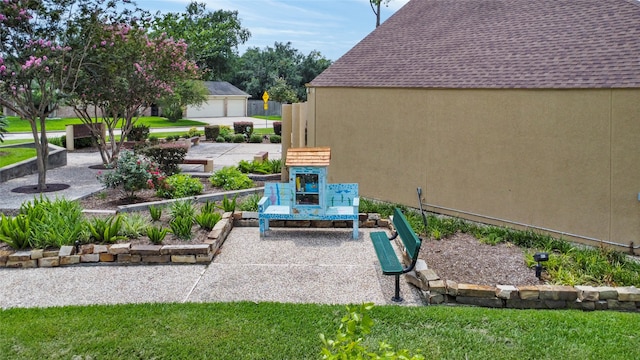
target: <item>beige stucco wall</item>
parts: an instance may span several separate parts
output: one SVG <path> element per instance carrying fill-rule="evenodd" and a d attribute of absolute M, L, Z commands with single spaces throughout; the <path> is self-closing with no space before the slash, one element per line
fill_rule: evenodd
<path fill-rule="evenodd" d="M 640 151 L 640 90 L 458 90 L 310 88 L 308 110 L 310 145 L 332 147 L 332 159 L 329 174 L 331 182 L 359 182 L 361 195 L 417 207 L 416 186 L 425 189 L 427 203 L 434 205 L 441 212 L 501 224 L 500 218 L 516 224 L 525 224 L 583 237 L 627 244 L 631 241 L 640 244 Z"/>

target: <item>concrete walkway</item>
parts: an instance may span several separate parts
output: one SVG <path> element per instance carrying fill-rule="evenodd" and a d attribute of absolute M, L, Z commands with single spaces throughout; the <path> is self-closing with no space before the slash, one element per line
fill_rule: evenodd
<path fill-rule="evenodd" d="M 47 172 L 47 183 L 59 183 L 71 185 L 68 189 L 45 194 L 48 198 L 63 197 L 73 200 L 84 197 L 101 190 L 103 186 L 97 179 L 97 175 L 100 170 L 92 169 L 88 166 L 101 164 L 101 158 L 98 152 L 67 152 L 67 165 L 59 168 L 52 169 Z M 226 166 L 236 166 L 240 160 L 253 160 L 253 156 L 260 151 L 268 151 L 270 160 L 281 158 L 281 144 L 257 144 L 243 143 L 239 144 L 223 143 L 201 143 L 198 145 L 192 146 L 187 154 L 187 158 L 210 158 L 214 160 L 214 171 Z M 28 201 L 39 195 L 18 193 L 10 191 L 24 185 L 37 185 L 37 173 L 27 176 L 10 180 L 6 182 L 0 182 L 0 209 L 18 209 L 23 202 Z M 203 165 L 181 165 L 182 170 L 186 172 L 203 173 Z"/>
<path fill-rule="evenodd" d="M 370 302 L 389 305 L 394 289 L 394 276 L 382 276 L 369 236 L 370 229 L 361 229 L 359 240 L 351 240 L 351 229 L 272 229 L 266 238 L 260 238 L 258 228 L 233 228 L 219 254 L 210 265 L 161 265 L 129 266 L 95 265 L 54 268 L 20 269 L 0 268 L 0 308 L 130 303 L 165 302 L 270 301 L 278 302 L 340 304 Z M 102 186 L 96 179 L 97 171 L 87 167 L 101 162 L 98 153 L 68 153 L 68 165 L 48 172 L 48 183 L 69 183 L 70 189 L 46 195 L 52 198 L 59 196 L 76 199 L 100 190 Z M 191 148 L 188 157 L 209 157 L 214 159 L 215 168 L 236 164 L 241 160 L 251 160 L 256 152 L 267 150 L 270 158 L 280 158 L 280 144 L 228 144 L 202 143 Z M 36 183 L 37 175 L 32 175 L 0 183 L 0 209 L 17 209 L 23 201 L 32 200 L 34 195 L 12 193 L 12 188 Z M 405 306 L 422 304 L 418 291 L 401 279 L 401 290 Z"/>
<path fill-rule="evenodd" d="M 100 265 L 53 268 L 19 269 L 0 268 L 0 308 L 43 307 L 73 305 L 172 302 L 227 302 L 238 301 L 339 304 L 370 302 L 378 304 L 390 304 L 394 289 L 394 277 L 381 274 L 368 234 L 371 230 L 363 229 L 358 240 L 351 240 L 349 229 L 309 230 L 275 229 L 266 238 L 260 239 L 258 228 L 233 228 L 215 261 L 208 265 L 148 265 L 126 266 Z M 405 300 L 401 305 L 412 306 L 423 304 L 417 291 L 401 278 L 401 293 Z"/>

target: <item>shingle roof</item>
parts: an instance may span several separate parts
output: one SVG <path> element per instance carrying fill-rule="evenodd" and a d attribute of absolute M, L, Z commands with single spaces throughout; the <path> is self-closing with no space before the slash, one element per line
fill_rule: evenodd
<path fill-rule="evenodd" d="M 210 95 L 232 95 L 245 96 L 249 97 L 249 94 L 239 89 L 233 85 L 227 82 L 221 81 L 205 81 L 204 85 L 209 91 Z"/>
<path fill-rule="evenodd" d="M 327 147 L 318 147 L 316 148 L 292 148 L 288 149 L 286 157 L 286 166 L 329 166 L 331 157 L 331 150 Z"/>
<path fill-rule="evenodd" d="M 311 82 L 312 87 L 402 87 L 425 88 L 640 88 L 640 2 L 636 0 L 412 0 Z"/>

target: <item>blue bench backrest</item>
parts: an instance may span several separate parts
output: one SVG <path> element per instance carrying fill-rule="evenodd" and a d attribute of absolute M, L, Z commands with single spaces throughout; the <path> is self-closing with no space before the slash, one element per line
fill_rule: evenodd
<path fill-rule="evenodd" d="M 325 197 L 328 207 L 337 206 L 353 206 L 353 199 L 358 197 L 358 183 L 337 183 L 335 184 L 327 184 L 327 187 Z"/>
<path fill-rule="evenodd" d="M 294 203 L 294 192 L 289 183 L 273 183 L 269 182 L 265 183 L 264 196 L 269 198 L 272 205 L 279 205 L 292 206 Z"/>
<path fill-rule="evenodd" d="M 327 188 L 325 193 L 326 207 L 341 206 L 353 206 L 353 202 L 354 198 L 358 197 L 358 184 L 356 183 L 351 184 L 347 183 L 344 184 L 339 183 L 335 184 L 327 184 Z M 264 196 L 269 198 L 270 204 L 277 205 L 292 206 L 294 203 L 294 192 L 289 183 L 280 183 L 266 182 L 264 190 Z"/>

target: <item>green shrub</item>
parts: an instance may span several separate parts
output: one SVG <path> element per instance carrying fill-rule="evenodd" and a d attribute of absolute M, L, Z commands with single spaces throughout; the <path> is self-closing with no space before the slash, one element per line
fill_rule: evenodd
<path fill-rule="evenodd" d="M 267 163 L 269 167 L 269 173 L 274 174 L 280 173 L 282 169 L 282 159 L 271 159 L 273 160 L 269 160 L 265 163 Z"/>
<path fill-rule="evenodd" d="M 228 166 L 215 172 L 209 179 L 212 185 L 216 187 L 221 187 L 225 190 L 238 190 L 245 189 L 253 187 L 253 182 L 247 175 L 242 173 L 236 168 L 232 166 Z"/>
<path fill-rule="evenodd" d="M 158 145 L 148 147 L 140 151 L 145 156 L 157 163 L 160 171 L 167 175 L 172 175 L 180 172 L 179 165 L 183 162 L 189 147 L 182 144 L 160 144 Z"/>
<path fill-rule="evenodd" d="M 148 219 L 142 215 L 138 213 L 128 213 L 130 214 L 120 215 L 123 217 L 121 233 L 119 234 L 126 237 L 135 239 L 140 237 L 145 233 L 148 226 Z"/>
<path fill-rule="evenodd" d="M 234 199 L 229 200 L 226 195 L 224 195 L 220 208 L 225 212 L 234 212 L 236 208 L 237 194 L 232 198 Z"/>
<path fill-rule="evenodd" d="M 216 202 L 206 201 L 202 206 L 200 210 L 202 214 L 203 213 L 211 213 L 216 212 L 217 207 L 215 203 Z"/>
<path fill-rule="evenodd" d="M 335 339 L 327 339 L 324 334 L 319 334 L 323 345 L 321 352 L 322 359 L 340 360 L 341 359 L 394 359 L 417 360 L 426 359 L 421 355 L 411 355 L 407 349 L 395 351 L 392 346 L 383 341 L 379 343 L 377 350 L 371 350 L 366 347 L 364 337 L 371 333 L 374 322 L 370 315 L 370 313 L 374 306 L 373 303 L 367 303 L 357 306 L 347 306 L 347 314 L 341 320 Z"/>
<path fill-rule="evenodd" d="M 246 136 L 246 137 L 250 137 L 253 134 L 254 126 L 253 122 L 242 121 L 240 122 L 234 122 L 233 125 L 234 132 L 237 134 L 242 134 Z"/>
<path fill-rule="evenodd" d="M 250 162 L 242 159 L 239 163 L 237 168 L 243 173 L 265 174 L 269 174 L 271 169 L 268 162 L 260 162 L 254 160 Z"/>
<path fill-rule="evenodd" d="M 54 145 L 62 147 L 66 147 L 66 139 L 64 143 L 62 137 L 53 137 L 48 139 L 49 143 Z"/>
<path fill-rule="evenodd" d="M 190 128 L 186 135 L 187 135 L 187 138 L 198 137 L 202 136 L 201 135 L 201 134 L 196 127 L 191 127 L 193 128 Z"/>
<path fill-rule="evenodd" d="M 174 235 L 180 239 L 185 240 L 190 240 L 192 236 L 192 231 L 191 231 L 194 219 L 193 217 L 177 217 L 170 221 L 170 225 L 171 231 Z"/>
<path fill-rule="evenodd" d="M 215 142 L 219 143 L 223 143 L 226 142 L 225 138 L 221 136 L 219 136 L 215 138 Z"/>
<path fill-rule="evenodd" d="M 222 219 L 222 215 L 216 212 L 202 212 L 195 217 L 195 222 L 202 228 L 208 231 L 212 230 L 215 225 Z"/>
<path fill-rule="evenodd" d="M 205 189 L 200 180 L 189 175 L 183 174 L 175 174 L 164 179 L 163 184 L 160 185 L 157 190 L 157 196 L 165 198 L 179 198 L 198 195 Z"/>
<path fill-rule="evenodd" d="M 74 148 L 76 149 L 80 149 L 92 147 L 96 144 L 95 139 L 92 137 L 85 137 L 81 138 L 78 138 L 74 140 Z M 54 144 L 58 146 L 65 147 L 67 143 L 66 136 L 67 135 L 63 135 L 59 137 L 59 139 Z"/>
<path fill-rule="evenodd" d="M 152 221 L 157 221 L 161 219 L 162 213 L 163 208 L 159 206 L 157 207 L 153 205 L 149 205 L 149 210 Z"/>
<path fill-rule="evenodd" d="M 154 135 L 150 135 L 148 138 L 150 144 L 152 145 L 156 145 L 160 142 L 159 141 L 158 137 Z"/>
<path fill-rule="evenodd" d="M 269 138 L 271 143 L 281 143 L 281 137 L 278 135 L 271 135 Z"/>
<path fill-rule="evenodd" d="M 149 134 L 149 126 L 142 124 L 138 125 L 134 125 L 127 136 L 127 140 L 130 141 L 141 141 L 146 140 Z"/>
<path fill-rule="evenodd" d="M 93 218 L 88 224 L 91 236 L 95 241 L 102 243 L 114 243 L 120 240 L 124 240 L 127 238 L 121 235 L 120 235 L 122 228 L 122 216 L 118 215 L 114 217 L 109 217 L 105 219 L 97 217 Z"/>
<path fill-rule="evenodd" d="M 253 134 L 249 139 L 249 142 L 252 143 L 262 143 L 263 140 L 262 135 L 257 134 Z"/>
<path fill-rule="evenodd" d="M 234 138 L 234 135 L 232 134 L 226 134 L 228 135 L 224 135 L 223 137 L 226 143 L 227 142 L 232 142 Z"/>
<path fill-rule="evenodd" d="M 170 208 L 170 216 L 172 220 L 179 218 L 189 218 L 193 223 L 193 218 L 195 214 L 195 208 L 194 203 L 190 200 L 185 200 L 181 201 L 177 201 L 173 202 Z"/>
<path fill-rule="evenodd" d="M 212 140 L 216 139 L 216 142 L 218 142 L 217 138 L 220 136 L 220 129 L 219 125 L 208 125 L 204 127 L 204 131 L 206 140 Z"/>
<path fill-rule="evenodd" d="M 20 208 L 20 213 L 28 216 L 31 224 L 31 245 L 38 248 L 57 247 L 73 244 L 86 227 L 86 221 L 82 213 L 82 208 L 77 201 L 73 201 L 63 198 L 57 198 L 53 202 L 46 197 L 40 196 L 39 200 L 35 198 L 31 201 L 23 203 Z"/>
<path fill-rule="evenodd" d="M 143 156 L 134 154 L 131 150 L 122 150 L 120 153 L 116 162 L 114 171 L 103 173 L 99 173 L 98 179 L 106 188 L 120 188 L 125 193 L 127 197 L 134 198 L 136 192 L 142 189 L 152 188 L 158 185 L 163 176 L 164 176 L 156 163 Z"/>
<path fill-rule="evenodd" d="M 234 133 L 231 127 L 230 127 L 226 125 L 221 125 L 220 128 L 220 136 L 222 136 L 226 138 L 227 135 L 233 135 Z"/>
<path fill-rule="evenodd" d="M 258 211 L 258 203 L 261 199 L 261 195 L 256 193 L 248 196 L 243 199 L 242 200 L 239 205 L 239 210 L 242 211 Z"/>
<path fill-rule="evenodd" d="M 245 142 L 246 136 L 242 134 L 235 134 L 232 138 L 232 142 L 235 143 L 241 143 Z"/>
<path fill-rule="evenodd" d="M 12 218 L 0 213 L 0 241 L 4 242 L 14 249 L 18 250 L 28 248 L 30 245 L 30 238 L 31 230 L 30 221 L 27 215 L 20 214 Z"/>
<path fill-rule="evenodd" d="M 277 136 L 281 136 L 282 124 L 282 122 L 276 121 L 272 123 L 274 131 L 274 132 Z"/>
<path fill-rule="evenodd" d="M 162 243 L 166 236 L 169 231 L 169 229 L 164 228 L 160 227 L 150 226 L 146 228 L 146 233 L 149 239 L 153 244 L 158 245 Z"/>

